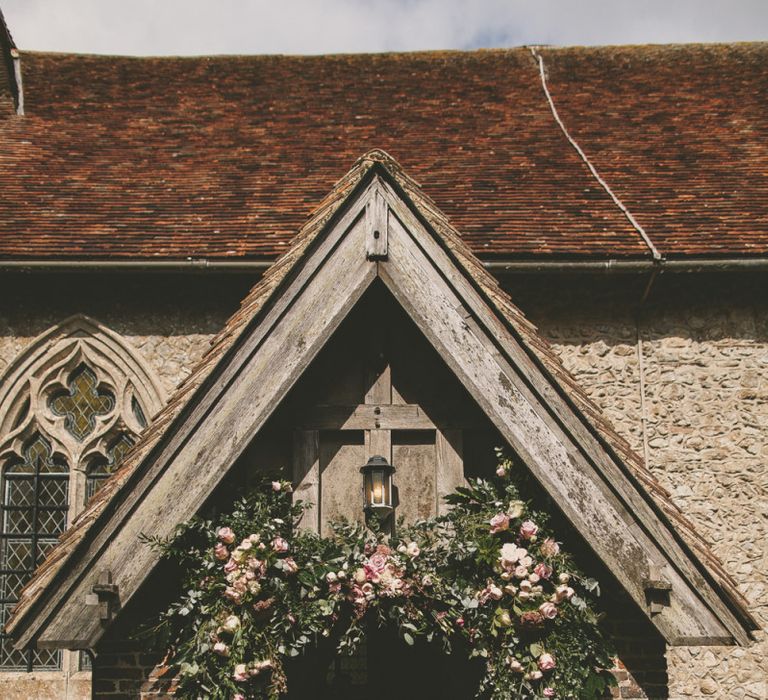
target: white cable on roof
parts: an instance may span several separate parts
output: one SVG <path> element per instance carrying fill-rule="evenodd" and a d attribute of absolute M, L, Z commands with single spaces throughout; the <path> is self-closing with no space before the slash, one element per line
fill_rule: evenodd
<path fill-rule="evenodd" d="M 543 58 L 538 52 L 536 47 L 529 47 L 532 54 L 538 62 L 542 86 L 554 118 L 564 135 L 579 155 L 594 177 L 624 215 L 629 222 L 639 234 L 649 249 L 655 262 L 662 260 L 662 256 L 651 240 L 647 233 L 623 203 L 599 174 L 585 153 L 568 131 L 558 113 L 547 85 Z"/>

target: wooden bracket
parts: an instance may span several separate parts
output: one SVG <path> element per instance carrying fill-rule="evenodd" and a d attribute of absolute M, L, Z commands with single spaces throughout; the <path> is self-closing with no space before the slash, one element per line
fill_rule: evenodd
<path fill-rule="evenodd" d="M 660 614 L 664 608 L 670 606 L 670 597 L 672 589 L 672 584 L 663 579 L 661 572 L 655 564 L 651 563 L 649 567 L 649 577 L 643 580 L 643 586 L 651 615 Z"/>
<path fill-rule="evenodd" d="M 368 260 L 386 260 L 388 255 L 388 205 L 379 189 L 374 189 L 366 206 L 366 256 Z"/>
<path fill-rule="evenodd" d="M 119 600 L 118 597 L 118 586 L 112 582 L 112 575 L 110 571 L 105 570 L 100 573 L 98 582 L 92 588 L 93 594 L 86 597 L 86 604 L 91 605 L 98 605 L 99 609 L 99 619 L 103 622 L 109 622 L 115 614 Z"/>

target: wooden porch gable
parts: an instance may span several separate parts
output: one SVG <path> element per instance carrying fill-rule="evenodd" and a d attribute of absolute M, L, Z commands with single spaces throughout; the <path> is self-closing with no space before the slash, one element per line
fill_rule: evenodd
<path fill-rule="evenodd" d="M 425 196 L 404 189 L 398 166 L 378 153 L 344 181 L 343 195 L 311 236 L 298 236 L 295 252 L 276 264 L 281 273 L 247 320 L 241 321 L 194 390 L 186 394 L 145 446 L 139 445 L 129 471 L 85 527 L 77 524 L 29 588 L 8 627 L 18 646 L 92 648 L 107 629 L 97 606 L 89 605 L 102 572 L 110 571 L 120 605 L 124 608 L 156 565 L 156 555 L 138 540 L 143 532 L 167 537 L 177 524 L 193 516 L 240 457 L 373 282 L 379 280 L 409 316 L 487 418 L 560 507 L 567 518 L 670 644 L 709 644 L 746 643 L 755 624 L 727 576 L 708 557 L 705 564 L 681 536 L 670 505 L 645 471 L 628 465 L 570 399 L 561 384 L 574 381 L 553 376 L 530 349 L 531 341 L 545 345 L 527 325 L 528 343 L 521 339 L 518 313 L 496 287 L 474 271 L 476 262 L 455 234 L 448 235 L 433 223 L 439 215 Z M 296 474 L 312 485 L 318 418 L 308 416 Z M 450 490 L 457 482 L 455 439 L 447 429 L 438 439 L 437 450 L 446 465 L 440 490 Z M 407 407 L 387 407 L 381 421 L 427 420 Z M 369 422 L 368 405 L 378 403 L 375 395 L 352 409 L 345 420 Z M 659 581 L 670 587 L 667 604 L 659 605 L 648 582 Z M 386 428 L 369 439 L 387 442 Z"/>

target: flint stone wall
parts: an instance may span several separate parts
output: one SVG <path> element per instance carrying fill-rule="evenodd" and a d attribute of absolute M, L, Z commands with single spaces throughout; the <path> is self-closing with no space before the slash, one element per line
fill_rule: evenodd
<path fill-rule="evenodd" d="M 565 364 L 618 429 L 646 459 L 650 467 L 702 534 L 708 537 L 745 594 L 764 629 L 768 628 L 768 558 L 765 547 L 768 524 L 768 299 L 764 278 L 706 278 L 698 275 L 658 279 L 645 303 L 639 304 L 648 279 L 574 277 L 549 279 L 526 277 L 506 282 L 514 300 L 552 343 Z M 124 336 L 154 368 L 169 391 L 187 374 L 253 281 L 241 278 L 183 277 L 173 280 L 96 279 L 48 278 L 44 285 L 32 276 L 3 284 L 0 306 L 0 372 L 37 335 L 73 313 L 87 313 Z M 669 698 L 705 698 L 765 699 L 768 673 L 766 631 L 751 648 L 681 647 L 668 649 Z M 0 697 L 11 699 L 35 697 L 80 700 L 90 697 L 88 680 L 71 659 L 64 674 L 0 674 Z M 644 697 L 636 684 L 622 684 L 622 697 Z"/>
<path fill-rule="evenodd" d="M 639 306 L 647 279 L 623 285 L 603 284 L 602 289 L 577 278 L 557 281 L 558 294 L 544 283 L 510 289 L 523 309 L 554 346 L 564 363 L 617 428 L 645 458 L 652 471 L 714 548 L 748 600 L 763 629 L 751 648 L 715 647 L 673 647 L 667 651 L 670 698 L 724 698 L 761 700 L 767 697 L 768 557 L 766 550 L 768 523 L 768 288 L 764 278 L 709 279 L 696 276 L 657 280 L 648 300 Z"/>

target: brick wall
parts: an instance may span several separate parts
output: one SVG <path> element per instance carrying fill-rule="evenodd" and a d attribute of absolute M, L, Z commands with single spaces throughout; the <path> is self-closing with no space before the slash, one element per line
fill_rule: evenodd
<path fill-rule="evenodd" d="M 137 700 L 145 698 L 156 700 L 173 697 L 173 685 L 159 655 L 147 653 L 143 650 L 141 645 L 134 642 L 112 642 L 100 646 L 98 653 L 93 665 L 92 688 L 92 699 L 97 700 Z"/>

